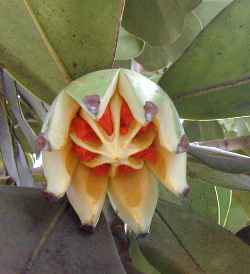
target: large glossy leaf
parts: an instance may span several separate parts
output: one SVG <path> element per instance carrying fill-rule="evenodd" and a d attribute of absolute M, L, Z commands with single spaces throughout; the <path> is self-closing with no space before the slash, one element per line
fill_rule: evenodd
<path fill-rule="evenodd" d="M 201 184 L 197 184 L 196 182 L 192 182 L 192 180 L 189 180 L 189 184 L 191 188 L 191 193 L 188 195 L 188 199 L 190 207 L 193 211 L 194 213 L 206 218 L 212 219 L 214 222 L 218 222 L 219 216 L 219 206 L 217 198 L 215 189 L 213 185 L 205 183 Z"/>
<path fill-rule="evenodd" d="M 112 65 L 115 53 L 118 29 L 120 25 L 121 15 L 123 7 L 123 0 L 112 0 L 108 1 L 96 0 L 85 0 L 87 1 L 75 0 L 71 1 L 59 0 L 52 1 L 28 0 L 20 1 L 18 0 L 0 1 L 0 64 L 5 67 L 17 80 L 35 94 L 49 103 L 55 96 L 72 78 L 76 78 L 86 73 L 91 71 L 108 67 Z"/>
<path fill-rule="evenodd" d="M 123 26 L 129 31 L 140 37 L 151 45 L 169 45 L 174 42 L 178 39 L 182 31 L 184 22 L 184 18 L 186 14 L 200 3 L 200 0 L 146 0 L 142 1 L 138 0 L 127 0 L 125 6 L 123 22 Z"/>
<path fill-rule="evenodd" d="M 123 60 L 128 60 L 132 59 L 136 57 L 140 54 L 144 47 L 144 41 L 135 36 L 136 35 L 131 34 L 125 30 L 126 29 L 121 28 L 119 34 L 119 35 L 116 54 L 115 59 L 118 60 L 122 61 Z"/>
<path fill-rule="evenodd" d="M 235 195 L 235 194 L 234 190 L 233 193 L 231 205 L 227 220 L 225 226 L 226 228 L 234 233 L 238 232 L 241 229 L 246 226 L 250 223 L 250 217 L 249 213 L 242 205 L 238 199 Z M 244 195 L 247 192 L 239 192 Z"/>
<path fill-rule="evenodd" d="M 131 240 L 130 247 L 130 251 L 129 251 L 132 261 L 132 262 L 136 269 L 137 269 L 143 273 L 150 274 L 162 274 L 156 270 L 147 260 L 142 253 L 139 246 L 137 241 L 134 239 L 135 240 Z"/>
<path fill-rule="evenodd" d="M 207 121 L 199 121 L 185 120 L 183 123 L 184 128 L 190 142 L 194 142 L 195 141 L 197 142 L 214 139 L 220 139 L 224 138 L 224 133 L 223 128 L 219 123 L 219 122 L 215 120 Z"/>
<path fill-rule="evenodd" d="M 199 118 L 203 119 L 214 118 L 222 118 L 249 114 L 250 110 L 249 106 L 250 102 L 249 89 L 249 74 L 250 66 L 248 50 L 250 41 L 249 35 L 250 29 L 250 19 L 249 15 L 250 3 L 248 0 L 235 0 L 221 13 L 212 21 L 180 59 L 166 73 L 160 81 L 160 85 L 167 90 L 169 94 L 175 102 L 178 109 L 182 117 L 189 118 Z"/>
<path fill-rule="evenodd" d="M 232 190 L 217 186 L 215 186 L 216 195 L 218 203 L 218 224 L 224 227 L 226 226 L 230 212 L 232 203 Z"/>
<path fill-rule="evenodd" d="M 198 162 L 194 161 L 188 161 L 188 176 L 190 181 L 197 183 L 207 183 L 220 186 L 231 189 L 242 190 L 250 191 L 250 176 L 242 174 L 235 174 L 227 173 L 208 167 L 208 166 Z"/>
<path fill-rule="evenodd" d="M 0 274 L 30 273 L 35 274 L 47 273 L 60 274 L 64 273 L 85 274 L 99 273 L 120 274 L 126 274 L 122 266 L 110 231 L 103 217 L 94 234 L 90 235 L 80 230 L 79 223 L 73 211 L 65 201 L 55 204 L 50 204 L 42 198 L 41 194 L 37 191 L 29 189 L 9 187 L 0 187 L 0 210 L 1 226 L 0 241 L 1 245 L 0 260 Z"/>
<path fill-rule="evenodd" d="M 194 143 L 190 143 L 188 150 L 188 153 L 200 161 L 213 168 L 219 170 L 230 173 L 249 173 L 250 171 L 250 157 L 236 153 L 226 151 L 222 149 L 214 147 L 210 147 Z"/>
<path fill-rule="evenodd" d="M 164 273 L 188 274 L 199 273 L 208 273 L 219 274 L 223 273 L 232 274 L 247 274 L 249 271 L 250 263 L 249 259 L 250 253 L 250 248 L 231 233 L 214 223 L 196 216 L 189 211 L 181 208 L 173 204 L 165 202 L 160 202 L 157 209 L 157 215 L 153 223 L 151 234 L 146 238 L 140 241 L 143 253 L 150 262 L 158 269 Z M 168 272 L 170 266 L 172 266 L 172 271 Z M 188 264 L 186 258 L 188 258 Z"/>
<path fill-rule="evenodd" d="M 167 273 L 174 274 L 204 274 L 204 271 L 196 263 L 187 251 L 183 247 L 176 236 L 173 233 L 170 227 L 165 224 L 158 214 L 155 214 L 151 228 L 151 232 L 146 238 L 139 241 L 142 253 L 145 257 L 159 272 L 169 274 Z M 176 213 L 175 211 L 170 214 Z"/>
<path fill-rule="evenodd" d="M 232 2 L 235 0 L 202 0 L 202 3 L 195 8 L 195 12 L 200 19 L 202 23 L 203 26 L 205 26 L 219 13 Z"/>
<path fill-rule="evenodd" d="M 186 15 L 182 32 L 179 38 L 175 42 L 170 45 L 152 46 L 147 42 L 142 53 L 137 59 L 138 62 L 142 64 L 144 68 L 150 71 L 157 70 L 170 65 L 176 61 L 182 54 L 185 50 L 192 42 L 202 29 L 201 23 L 198 17 L 194 13 L 190 13 Z"/>

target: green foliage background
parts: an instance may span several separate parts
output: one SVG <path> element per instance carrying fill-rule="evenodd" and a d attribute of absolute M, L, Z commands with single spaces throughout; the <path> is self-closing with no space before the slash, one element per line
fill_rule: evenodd
<path fill-rule="evenodd" d="M 163 274 L 209 273 L 246 274 L 250 272 L 250 248 L 234 234 L 249 225 L 250 217 L 250 157 L 250 93 L 250 61 L 249 57 L 250 29 L 250 0 L 125 0 L 85 0 L 61 1 L 37 0 L 0 0 L 0 64 L 7 76 L 10 87 L 8 91 L 4 90 L 1 81 L 0 92 L 0 185 L 15 184 L 22 187 L 39 187 L 44 178 L 34 167 L 35 140 L 50 104 L 60 90 L 72 80 L 86 73 L 104 68 L 119 67 L 130 68 L 142 73 L 162 86 L 173 100 L 179 112 L 191 144 L 188 166 L 188 179 L 193 190 L 187 199 L 180 200 L 163 189 L 153 222 L 151 234 L 147 238 L 136 239 L 131 235 L 129 252 L 134 271 L 138 273 Z M 21 196 L 36 202 L 38 192 L 12 188 L 8 189 L 2 186 L 0 190 L 0 217 L 9 218 L 5 213 L 14 204 L 23 206 Z M 97 234 L 105 232 L 108 236 L 99 240 L 109 245 L 111 259 L 109 273 L 125 273 L 109 230 L 102 219 L 103 227 Z M 41 241 L 44 233 L 50 238 L 49 227 L 68 212 L 58 214 L 59 205 L 37 234 L 37 242 Z M 25 221 L 27 212 L 23 211 L 16 222 L 21 231 L 30 230 Z M 72 244 L 72 252 L 78 252 L 73 243 L 79 236 L 75 230 L 71 242 L 66 242 L 68 255 Z M 24 266 L 5 263 L 6 270 L 20 271 Z M 16 232 L 3 222 L 5 237 L 10 237 Z M 0 260 L 1 266 L 15 247 L 16 242 Z M 79 257 L 80 265 L 74 273 L 79 273 L 86 265 Z M 96 258 L 102 258 L 104 251 L 94 249 Z M 40 245 L 28 242 L 29 252 Z M 57 228 L 55 235 L 60 239 L 61 227 Z M 0 244 L 4 246 L 4 237 L 0 235 Z M 85 238 L 89 251 L 92 244 Z M 13 207 L 8 214 L 17 214 Z M 42 214 L 40 208 L 34 215 Z M 97 273 L 90 269 L 85 273 Z M 76 261 L 69 262 L 72 268 Z M 63 270 L 58 266 L 58 273 Z M 215 147 L 223 150 L 218 152 Z"/>

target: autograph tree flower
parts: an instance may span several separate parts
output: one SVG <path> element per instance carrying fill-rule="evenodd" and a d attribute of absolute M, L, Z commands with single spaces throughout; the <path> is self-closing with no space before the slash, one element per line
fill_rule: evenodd
<path fill-rule="evenodd" d="M 167 94 L 156 84 L 145 77 L 133 71 L 122 69 L 111 69 L 88 74 L 72 82 L 57 97 L 51 107 L 39 138 L 38 143 L 42 149 L 44 173 L 47 180 L 46 193 L 60 199 L 66 192 L 71 204 L 78 215 L 82 224 L 95 227 L 98 221 L 107 194 L 116 212 L 136 234 L 148 232 L 158 199 L 158 180 L 171 191 L 179 196 L 187 193 L 189 188 L 186 182 L 186 151 L 188 143 L 175 108 Z"/>

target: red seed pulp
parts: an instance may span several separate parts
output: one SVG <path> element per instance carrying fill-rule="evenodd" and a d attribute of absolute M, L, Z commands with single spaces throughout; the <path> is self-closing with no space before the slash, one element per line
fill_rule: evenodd
<path fill-rule="evenodd" d="M 96 144 L 100 144 L 101 142 L 99 138 L 94 131 L 90 126 L 84 119 L 77 115 L 72 121 L 70 130 L 75 133 L 77 137 L 83 141 L 90 142 Z M 120 134 L 123 135 L 127 134 L 132 124 L 135 120 L 129 107 L 125 101 L 123 100 L 121 107 L 120 118 Z M 111 109 L 109 104 L 102 116 L 98 121 L 98 124 L 102 127 L 109 136 L 112 135 L 114 130 L 113 125 L 112 114 Z M 153 143 L 150 147 L 133 155 L 133 158 L 147 161 L 153 163 L 157 162 L 157 149 Z M 73 143 L 72 151 L 78 156 L 81 161 L 90 161 L 98 157 L 98 154 L 92 152 Z M 90 169 L 97 176 L 108 176 L 110 171 L 111 165 L 107 163 L 100 165 Z M 118 173 L 121 175 L 127 175 L 133 173 L 138 170 L 126 165 L 119 165 L 118 168 Z M 156 126 L 151 122 L 145 126 L 141 128 L 135 137 L 142 137 L 148 132 Z"/>
<path fill-rule="evenodd" d="M 99 138 L 94 131 L 90 126 L 85 120 L 78 116 L 72 120 L 71 127 L 71 131 L 75 133 L 78 138 L 84 141 L 90 142 L 98 144 L 100 143 L 100 139 Z"/>
<path fill-rule="evenodd" d="M 141 128 L 139 132 L 137 133 L 136 137 L 140 137 L 147 133 L 148 132 L 152 129 L 156 128 L 155 127 L 153 123 L 154 122 L 151 122 L 149 123 L 145 126 Z"/>
<path fill-rule="evenodd" d="M 131 125 L 135 119 L 134 118 L 126 102 L 123 100 L 121 108 L 120 119 L 120 133 L 123 135 L 127 134 Z"/>
<path fill-rule="evenodd" d="M 98 155 L 98 154 L 88 151 L 88 150 L 81 147 L 73 143 L 73 147 L 72 149 L 74 153 L 78 156 L 80 160 L 85 161 L 89 161 L 95 159 Z"/>
<path fill-rule="evenodd" d="M 113 126 L 112 115 L 111 111 L 110 106 L 108 106 L 105 111 L 101 118 L 98 121 L 99 124 L 105 131 L 109 136 L 113 134 Z"/>
<path fill-rule="evenodd" d="M 129 166 L 125 165 L 121 165 L 119 166 L 118 167 L 118 173 L 121 175 L 126 175 L 136 172 L 134 171 L 138 171 L 137 170 Z"/>
<path fill-rule="evenodd" d="M 135 157 L 137 159 L 145 160 L 151 162 L 151 163 L 155 163 L 157 160 L 157 150 L 154 144 L 151 145 L 151 146 L 146 149 L 135 154 L 132 156 Z"/>
<path fill-rule="evenodd" d="M 110 168 L 111 167 L 110 164 L 103 164 L 98 166 L 97 166 L 93 168 L 92 169 L 93 173 L 97 176 L 107 176 L 109 174 Z"/>

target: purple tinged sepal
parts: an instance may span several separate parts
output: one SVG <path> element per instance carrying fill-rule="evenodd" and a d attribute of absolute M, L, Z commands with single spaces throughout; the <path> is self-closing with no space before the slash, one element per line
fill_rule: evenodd
<path fill-rule="evenodd" d="M 36 142 L 36 148 L 38 152 L 45 151 L 51 151 L 51 147 L 48 140 L 47 139 L 44 135 L 45 134 L 41 134 L 37 137 Z"/>
<path fill-rule="evenodd" d="M 179 144 L 178 143 L 176 152 L 177 154 L 187 152 L 189 146 L 189 142 L 188 137 L 184 134 L 181 138 Z"/>
<path fill-rule="evenodd" d="M 53 203 L 55 203 L 59 201 L 59 198 L 52 193 L 48 192 L 44 190 L 42 191 L 42 195 L 48 202 Z"/>
<path fill-rule="evenodd" d="M 94 226 L 90 225 L 82 224 L 80 227 L 81 230 L 89 234 L 93 234 L 95 230 Z"/>
<path fill-rule="evenodd" d="M 145 118 L 147 122 L 151 122 L 154 118 L 158 112 L 159 111 L 158 108 L 155 103 L 154 103 L 150 101 L 146 101 L 145 105 L 144 106 L 145 114 Z"/>
<path fill-rule="evenodd" d="M 101 102 L 100 100 L 100 96 L 98 95 L 93 95 L 89 96 L 85 96 L 83 100 L 83 102 L 89 112 L 96 116 L 97 116 L 98 112 L 99 112 L 100 102 Z"/>

